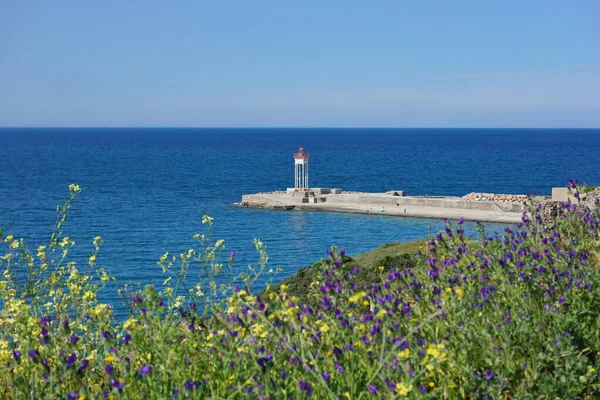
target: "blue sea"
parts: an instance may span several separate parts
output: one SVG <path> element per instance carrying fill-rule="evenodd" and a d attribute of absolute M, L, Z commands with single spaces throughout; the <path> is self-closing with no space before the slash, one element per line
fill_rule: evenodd
<path fill-rule="evenodd" d="M 312 187 L 339 187 L 345 190 L 375 191 L 405 190 L 408 195 L 461 195 L 474 191 L 503 193 L 550 194 L 552 187 L 565 186 L 569 178 L 600 185 L 600 130 L 555 129 L 551 130 L 513 129 L 149 129 L 96 128 L 66 129 L 2 128 L 0 132 L 0 220 L 5 233 L 25 238 L 31 249 L 48 242 L 55 221 L 56 205 L 68 198 L 68 187 L 72 182 L 81 186 L 82 192 L 73 207 L 64 231 L 78 243 L 72 256 L 82 264 L 91 251 L 93 238 L 99 234 L 105 241 L 97 265 L 106 267 L 122 282 L 161 285 L 164 276 L 156 263 L 163 253 L 178 254 L 194 245 L 193 234 L 206 232 L 200 218 L 206 213 L 214 218 L 213 238 L 225 240 L 227 251 L 235 250 L 238 272 L 258 260 L 252 238 L 259 238 L 266 244 L 271 267 L 282 266 L 281 279 L 322 257 L 331 245 L 343 246 L 349 254 L 362 253 L 387 243 L 422 238 L 443 228 L 443 221 L 368 215 L 355 215 L 320 212 L 276 211 L 246 209 L 235 205 L 244 194 L 285 189 L 293 185 L 293 154 L 302 145 L 310 154 L 310 181 Z M 114 288 L 108 288 L 104 296 L 115 301 Z M 489 229 L 499 231 L 505 227 L 490 224 Z M 473 232 L 473 224 L 467 224 L 467 229 Z"/>

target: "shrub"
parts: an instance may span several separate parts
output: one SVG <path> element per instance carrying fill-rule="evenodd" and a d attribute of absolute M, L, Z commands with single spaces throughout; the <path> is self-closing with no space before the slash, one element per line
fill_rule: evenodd
<path fill-rule="evenodd" d="M 110 305 L 99 304 L 95 296 L 102 284 L 113 279 L 95 265 L 101 239 L 95 240 L 86 273 L 67 261 L 71 241 L 57 233 L 47 248 L 38 248 L 37 257 L 28 251 L 23 242 L 7 235 L 3 240 L 6 251 L 2 259 L 4 277 L 0 284 L 0 389 L 7 398 L 96 398 L 100 397 L 131 398 L 301 398 L 418 397 L 429 398 L 598 398 L 600 391 L 599 373 L 600 325 L 600 280 L 598 272 L 600 210 L 567 203 L 561 205 L 558 218 L 553 228 L 543 227 L 538 209 L 532 205 L 519 224 L 502 235 L 489 236 L 481 225 L 479 240 L 472 240 L 464 236 L 461 220 L 434 237 L 422 249 L 415 266 L 406 268 L 389 261 L 377 283 L 356 284 L 360 269 L 344 264 L 341 252 L 333 247 L 327 259 L 313 267 L 306 295 L 321 305 L 317 308 L 303 303 L 282 283 L 276 292 L 269 286 L 262 297 L 251 294 L 252 283 L 264 269 L 267 258 L 263 244 L 256 241 L 261 261 L 238 279 L 230 274 L 233 254 L 225 265 L 218 260 L 224 244 L 199 235 L 199 246 L 175 257 L 165 255 L 159 263 L 171 279 L 164 289 L 122 290 L 132 312 L 128 321 L 115 321 Z M 186 278 L 194 270 L 206 280 L 189 286 Z"/>

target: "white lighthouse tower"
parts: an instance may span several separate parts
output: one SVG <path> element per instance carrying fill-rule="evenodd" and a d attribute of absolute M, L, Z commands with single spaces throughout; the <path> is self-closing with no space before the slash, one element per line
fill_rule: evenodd
<path fill-rule="evenodd" d="M 300 147 L 298 153 L 293 154 L 295 161 L 295 190 L 299 190 L 303 191 L 309 189 L 309 180 L 308 163 L 310 154 L 304 152 L 303 147 Z"/>

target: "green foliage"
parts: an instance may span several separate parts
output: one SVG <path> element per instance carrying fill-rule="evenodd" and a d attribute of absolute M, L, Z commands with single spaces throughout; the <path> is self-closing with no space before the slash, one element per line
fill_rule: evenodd
<path fill-rule="evenodd" d="M 552 228 L 543 226 L 538 209 L 530 207 L 521 224 L 499 236 L 489 236 L 481 226 L 479 240 L 466 239 L 460 222 L 428 241 L 405 245 L 394 244 L 351 258 L 332 247 L 328 258 L 302 270 L 286 283 L 270 286 L 259 296 L 252 295 L 252 285 L 263 272 L 268 259 L 263 243 L 255 241 L 260 261 L 240 275 L 233 274 L 234 253 L 222 262 L 223 241 L 211 242 L 210 234 L 196 235 L 197 247 L 173 256 L 165 254 L 158 263 L 167 277 L 163 288 L 148 286 L 141 290 L 124 286 L 118 290 L 132 313 L 127 321 L 116 321 L 110 305 L 99 303 L 95 294 L 113 278 L 97 266 L 102 238 L 94 238 L 88 265 L 81 268 L 67 259 L 74 242 L 62 233 L 67 210 L 80 189 L 72 184 L 70 200 L 58 209 L 57 227 L 48 244 L 31 253 L 22 239 L 7 235 L 0 244 L 3 275 L 0 281 L 0 397 L 67 399 L 111 397 L 127 399 L 202 398 L 340 398 L 357 399 L 365 397 L 451 399 L 476 398 L 528 398 L 595 399 L 600 397 L 600 278 L 598 261 L 600 253 L 600 210 L 564 203 Z M 193 273 L 204 278 L 198 285 L 189 285 L 186 278 Z M 210 233 L 212 218 L 202 218 Z"/>

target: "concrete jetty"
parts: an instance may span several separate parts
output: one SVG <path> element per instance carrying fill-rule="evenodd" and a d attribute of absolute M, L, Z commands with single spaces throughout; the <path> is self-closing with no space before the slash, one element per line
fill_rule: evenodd
<path fill-rule="evenodd" d="M 413 217 L 451 219 L 456 220 L 460 219 L 487 222 L 520 223 L 527 196 L 505 194 L 471 193 L 462 197 L 438 196 L 406 196 L 403 190 L 393 190 L 383 193 L 368 193 L 343 191 L 338 188 L 309 188 L 309 163 L 310 155 L 301 146 L 297 153 L 293 153 L 294 165 L 294 188 L 289 188 L 285 191 L 281 191 L 244 195 L 240 204 L 245 207 L 285 210 L 303 210 L 388 215 L 404 217 Z"/>
<path fill-rule="evenodd" d="M 412 217 L 450 219 L 455 220 L 461 219 L 473 221 L 507 223 L 520 223 L 524 207 L 521 195 L 497 195 L 504 197 L 483 196 L 474 196 L 470 195 L 462 197 L 444 196 L 406 196 L 402 190 L 393 190 L 383 193 L 350 192 L 335 188 L 292 188 L 285 191 L 270 192 L 246 195 L 242 196 L 241 206 L 245 207 L 282 210 L 300 210 L 323 211 L 368 214 L 387 215 L 403 217 Z"/>

